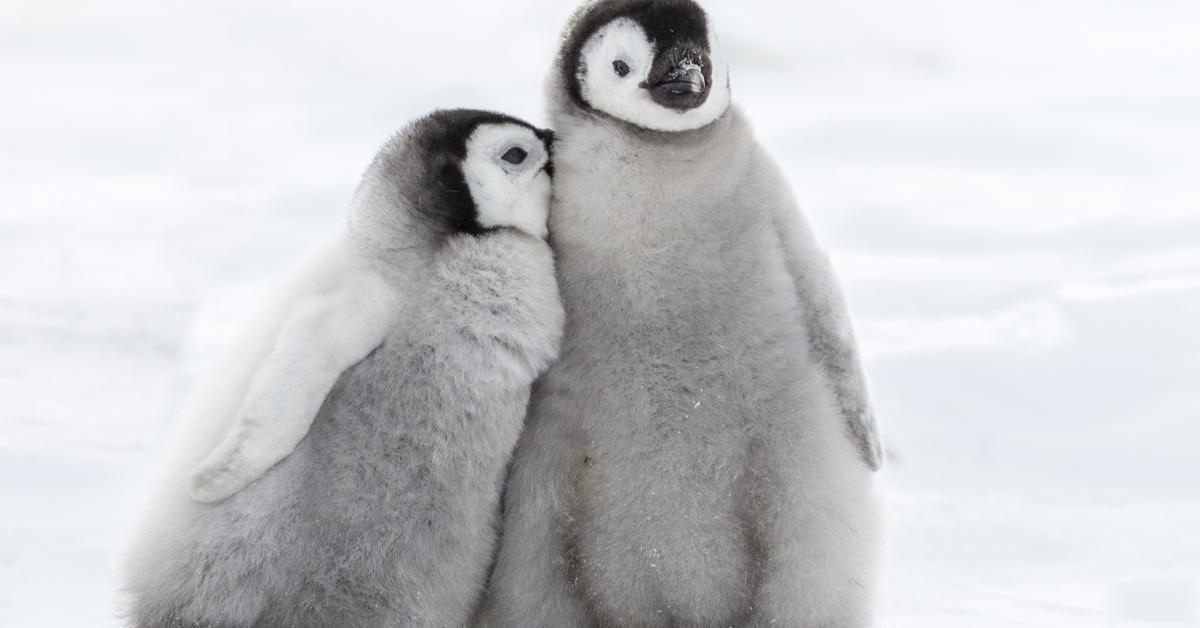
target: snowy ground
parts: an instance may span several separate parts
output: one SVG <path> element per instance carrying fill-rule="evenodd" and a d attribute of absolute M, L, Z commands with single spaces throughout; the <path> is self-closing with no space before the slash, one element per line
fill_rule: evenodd
<path fill-rule="evenodd" d="M 789 173 L 841 270 L 866 352 L 892 459 L 886 471 L 892 536 L 880 626 L 892 628 L 1111 627 L 1200 626 L 1200 244 L 1200 4 L 1193 0 L 948 0 L 799 2 L 709 1 L 734 69 L 735 93 Z M 112 566 L 150 463 L 199 364 L 272 276 L 336 225 L 362 168 L 392 129 L 438 105 L 490 107 L 540 120 L 540 82 L 567 7 L 547 0 L 340 3 L 4 0 L 0 10 L 0 627 L 114 626 Z"/>

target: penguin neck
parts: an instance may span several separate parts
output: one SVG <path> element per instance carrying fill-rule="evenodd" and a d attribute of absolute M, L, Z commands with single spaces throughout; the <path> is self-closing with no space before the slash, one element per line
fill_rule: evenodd
<path fill-rule="evenodd" d="M 552 108 L 551 114 L 556 132 L 561 138 L 601 133 L 607 135 L 611 146 L 617 147 L 623 144 L 626 151 L 660 151 L 673 155 L 676 159 L 662 165 L 667 167 L 680 160 L 693 160 L 704 155 L 713 146 L 727 142 L 739 135 L 748 135 L 748 123 L 739 109 L 732 104 L 720 117 L 710 123 L 697 129 L 679 132 L 660 131 L 644 128 L 599 111 L 585 110 L 573 104 L 559 104 Z"/>
<path fill-rule="evenodd" d="M 557 240 L 566 246 L 637 248 L 657 245 L 704 229 L 723 228 L 729 223 L 728 200 L 735 194 L 756 149 L 748 124 L 738 110 L 732 107 L 720 118 L 702 129 L 681 133 L 666 133 L 643 130 L 605 116 L 574 114 L 560 116 L 557 122 L 555 205 L 551 215 L 551 230 Z"/>

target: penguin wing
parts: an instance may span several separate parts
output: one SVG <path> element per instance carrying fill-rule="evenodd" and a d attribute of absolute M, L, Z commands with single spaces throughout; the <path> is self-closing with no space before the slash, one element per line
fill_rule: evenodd
<path fill-rule="evenodd" d="M 258 364 L 232 423 L 215 448 L 192 472 L 188 489 L 194 500 L 209 503 L 219 501 L 239 492 L 292 452 L 306 435 L 325 399 L 343 372 L 366 357 L 382 343 L 392 323 L 398 299 L 395 291 L 382 276 L 365 268 L 350 266 L 337 273 L 320 289 L 303 292 L 294 301 L 275 336 L 273 346 Z"/>
<path fill-rule="evenodd" d="M 782 244 L 787 268 L 803 308 L 810 347 L 816 360 L 821 363 L 829 377 L 840 410 L 847 425 L 848 434 L 853 438 L 868 466 L 875 471 L 882 466 L 883 454 L 874 411 L 871 406 L 865 376 L 844 299 L 827 254 L 819 248 L 811 232 L 794 203 L 786 203 L 775 210 L 774 221 L 776 230 Z"/>

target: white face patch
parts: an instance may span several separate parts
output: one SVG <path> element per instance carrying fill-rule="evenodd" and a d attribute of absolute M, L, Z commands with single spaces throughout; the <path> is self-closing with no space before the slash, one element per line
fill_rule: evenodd
<path fill-rule="evenodd" d="M 643 85 L 648 79 L 657 51 L 642 27 L 630 18 L 618 18 L 597 31 L 583 46 L 577 75 L 584 100 L 594 108 L 625 121 L 650 130 L 673 132 L 692 130 L 708 125 L 725 113 L 730 103 L 728 67 L 718 49 L 715 36 L 710 34 L 710 56 L 713 68 L 711 89 L 707 100 L 702 106 L 686 111 L 680 111 L 657 104 Z M 628 66 L 630 72 L 622 77 L 613 67 L 618 60 Z"/>
<path fill-rule="evenodd" d="M 542 140 L 529 128 L 514 124 L 481 124 L 472 133 L 467 143 L 467 155 L 462 165 L 463 173 L 478 211 L 478 221 L 482 227 L 511 227 L 542 239 L 547 236 L 547 223 L 551 190 L 550 175 L 544 170 L 549 158 Z"/>

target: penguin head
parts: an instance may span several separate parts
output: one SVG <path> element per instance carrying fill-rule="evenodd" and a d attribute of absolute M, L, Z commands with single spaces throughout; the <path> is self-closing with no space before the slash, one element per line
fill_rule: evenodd
<path fill-rule="evenodd" d="M 728 68 L 716 45 L 705 11 L 692 0 L 600 0 L 584 6 L 571 22 L 558 60 L 560 76 L 554 77 L 555 89 L 564 89 L 572 105 L 587 110 L 600 112 L 645 129 L 667 132 L 690 131 L 706 126 L 721 117 L 731 105 Z"/>
<path fill-rule="evenodd" d="M 511 116 L 476 110 L 442 110 L 426 116 L 399 133 L 380 151 L 358 190 L 351 215 L 351 229 L 362 239 L 392 239 L 392 244 L 376 243 L 391 248 L 403 248 L 396 230 L 410 235 L 413 231 L 435 239 L 457 234 L 479 236 L 498 229 L 513 229 L 541 239 L 546 238 L 553 168 L 550 159 L 552 134 Z"/>

